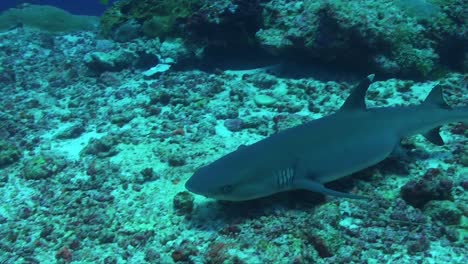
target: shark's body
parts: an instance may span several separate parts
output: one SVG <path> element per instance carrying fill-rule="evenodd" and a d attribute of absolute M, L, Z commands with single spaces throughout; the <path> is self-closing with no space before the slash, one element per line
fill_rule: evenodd
<path fill-rule="evenodd" d="M 461 121 L 468 121 L 468 108 L 451 109 L 443 100 L 441 87 L 437 86 L 433 89 L 423 104 L 415 106 L 366 109 L 364 97 L 373 77 L 369 76 L 356 87 L 340 110 L 333 114 L 278 133 L 249 146 L 241 146 L 235 151 L 198 170 L 186 184 L 186 188 L 195 193 L 216 199 L 236 201 L 255 199 L 279 192 L 297 189 L 304 189 L 341 197 L 362 198 L 361 196 L 339 192 L 325 188 L 323 184 L 346 176 L 380 162 L 393 152 L 403 137 L 419 133 L 423 133 L 428 140 L 438 145 L 444 144 L 438 132 L 440 126 L 447 123 Z"/>

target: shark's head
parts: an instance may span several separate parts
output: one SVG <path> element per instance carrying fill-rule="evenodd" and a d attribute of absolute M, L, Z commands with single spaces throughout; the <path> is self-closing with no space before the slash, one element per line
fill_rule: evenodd
<path fill-rule="evenodd" d="M 261 186 L 264 186 L 263 182 L 265 178 L 261 176 L 256 166 L 251 166 L 253 157 L 246 156 L 243 149 L 249 147 L 240 147 L 239 149 L 206 166 L 199 168 L 194 174 L 185 184 L 186 189 L 192 192 L 206 197 L 220 200 L 235 201 L 240 201 L 253 199 L 264 196 Z"/>

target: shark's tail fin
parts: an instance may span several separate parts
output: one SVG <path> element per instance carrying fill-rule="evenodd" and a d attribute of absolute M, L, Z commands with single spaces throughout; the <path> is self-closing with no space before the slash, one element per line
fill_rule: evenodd
<path fill-rule="evenodd" d="M 451 108 L 446 102 L 443 97 L 443 93 L 442 88 L 438 83 L 431 91 L 424 101 L 422 105 L 425 106 L 430 106 L 437 107 L 445 109 L 451 109 Z"/>

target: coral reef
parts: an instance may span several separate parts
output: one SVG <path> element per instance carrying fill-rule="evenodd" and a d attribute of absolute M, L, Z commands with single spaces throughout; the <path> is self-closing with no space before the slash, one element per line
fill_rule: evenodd
<path fill-rule="evenodd" d="M 459 11 L 450 11 L 445 7 L 445 3 L 434 1 L 389 1 L 385 0 L 371 1 L 293 1 L 276 0 L 266 3 L 264 11 L 265 25 L 256 35 L 263 45 L 277 53 L 281 52 L 296 51 L 303 52 L 316 59 L 348 64 L 373 63 L 376 68 L 387 74 L 394 74 L 417 75 L 426 77 L 447 67 L 456 67 L 461 69 L 465 59 L 466 49 L 461 47 L 466 40 L 465 24 L 460 22 L 460 8 L 453 9 Z M 444 51 L 448 39 L 454 40 L 450 46 L 457 46 L 461 48 L 457 61 Z M 452 5 L 460 6 L 459 2 L 453 0 Z"/>
<path fill-rule="evenodd" d="M 292 1 L 280 0 L 264 1 L 226 0 L 209 2 L 188 0 L 168 1 L 157 0 L 149 1 L 118 1 L 102 18 L 103 35 L 112 36 L 116 39 L 131 40 L 141 34 L 150 37 L 178 36 L 192 41 L 194 45 L 205 46 L 207 54 L 219 52 L 218 48 L 227 46 L 230 50 L 221 54 L 226 55 L 237 48 L 256 50 L 260 48 L 272 56 L 287 57 L 302 61 L 316 61 L 379 72 L 389 75 L 409 76 L 422 78 L 443 76 L 449 69 L 467 70 L 468 60 L 466 48 L 466 15 L 459 6 L 463 6 L 460 0 L 445 1 L 394 1 L 384 0 L 346 1 L 342 0 L 324 1 Z M 130 32 L 133 36 L 127 37 Z"/>
<path fill-rule="evenodd" d="M 21 156 L 21 152 L 20 151 L 17 147 L 10 143 L 3 140 L 1 141 L 0 142 L 0 167 L 3 167 L 11 164 L 19 160 Z"/>
<path fill-rule="evenodd" d="M 103 35 L 108 36 L 112 36 L 119 33 L 118 28 L 125 25 L 126 22 L 133 21 L 139 25 L 139 29 L 148 37 L 165 37 L 168 35 L 173 35 L 177 29 L 176 26 L 178 20 L 185 19 L 192 15 L 198 7 L 199 9 L 204 1 L 202 0 L 146 0 L 142 1 L 138 0 L 125 0 L 116 2 L 112 7 L 107 10 L 101 19 L 101 27 Z"/>

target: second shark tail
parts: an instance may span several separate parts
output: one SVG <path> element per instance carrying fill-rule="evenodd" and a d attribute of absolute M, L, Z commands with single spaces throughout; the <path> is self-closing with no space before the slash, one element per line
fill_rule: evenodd
<path fill-rule="evenodd" d="M 465 124 L 468 124 L 468 106 L 455 107 L 453 108 L 447 104 L 445 100 L 444 100 L 442 88 L 438 83 L 431 91 L 424 101 L 422 105 L 428 107 L 435 107 L 448 110 L 453 113 L 453 117 L 455 122 L 461 122 Z"/>
<path fill-rule="evenodd" d="M 443 97 L 443 93 L 441 85 L 436 85 L 431 91 L 424 101 L 421 107 L 426 107 L 442 109 L 447 113 L 444 123 L 453 122 L 461 122 L 466 125 L 468 122 L 468 106 L 457 107 L 451 108 L 446 102 Z M 444 143 L 439 133 L 440 127 L 439 125 L 423 134 L 426 139 L 434 144 L 439 145 L 443 145 Z"/>

